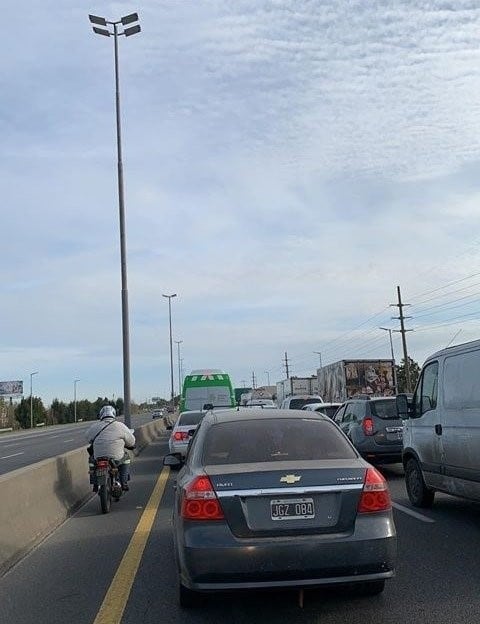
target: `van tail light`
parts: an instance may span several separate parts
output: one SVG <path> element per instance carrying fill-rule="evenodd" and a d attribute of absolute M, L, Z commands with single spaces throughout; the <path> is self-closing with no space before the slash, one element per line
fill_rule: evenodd
<path fill-rule="evenodd" d="M 363 431 L 366 436 L 372 436 L 374 433 L 374 423 L 372 418 L 370 417 L 365 417 L 362 422 L 362 427 Z"/>
<path fill-rule="evenodd" d="M 188 432 L 184 431 L 182 432 L 178 431 L 174 433 L 173 437 L 175 441 L 184 441 L 188 439 Z"/>
<path fill-rule="evenodd" d="M 391 501 L 387 483 L 385 479 L 378 470 L 370 466 L 367 470 L 363 489 L 358 507 L 358 513 L 373 513 L 391 510 Z"/>
<path fill-rule="evenodd" d="M 197 476 L 192 482 L 187 485 L 183 492 L 183 497 L 181 511 L 181 515 L 184 519 L 193 520 L 220 520 L 225 518 L 219 501 L 208 476 Z"/>

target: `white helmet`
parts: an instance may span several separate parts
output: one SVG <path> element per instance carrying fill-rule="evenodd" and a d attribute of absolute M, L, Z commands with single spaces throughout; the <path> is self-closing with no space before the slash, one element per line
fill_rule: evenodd
<path fill-rule="evenodd" d="M 106 405 L 101 408 L 99 415 L 99 419 L 102 420 L 102 419 L 111 417 L 116 418 L 116 411 L 114 407 L 110 405 Z"/>

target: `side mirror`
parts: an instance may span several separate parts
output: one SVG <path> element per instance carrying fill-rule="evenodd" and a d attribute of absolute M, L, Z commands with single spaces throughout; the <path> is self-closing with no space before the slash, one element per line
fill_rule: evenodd
<path fill-rule="evenodd" d="M 169 425 L 165 425 L 167 426 L 165 427 L 167 431 L 171 431 L 173 428 L 174 427 L 170 424 L 167 424 Z"/>
<path fill-rule="evenodd" d="M 194 429 L 192 429 L 188 431 L 188 436 L 189 438 L 193 437 L 193 434 L 194 436 L 196 430 Z"/>
<path fill-rule="evenodd" d="M 399 418 L 403 419 L 407 419 L 409 416 L 408 399 L 406 394 L 398 394 L 396 397 L 396 407 L 397 413 Z"/>
<path fill-rule="evenodd" d="M 214 405 L 210 403 L 206 403 L 205 405 L 204 403 L 203 410 L 206 411 L 210 411 L 214 409 Z"/>
<path fill-rule="evenodd" d="M 163 464 L 164 466 L 168 466 L 177 467 L 184 465 L 182 461 L 177 455 L 169 454 L 164 457 Z"/>

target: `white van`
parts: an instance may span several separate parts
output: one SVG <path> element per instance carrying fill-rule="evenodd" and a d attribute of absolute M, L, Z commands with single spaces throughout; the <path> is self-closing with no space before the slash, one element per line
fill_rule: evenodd
<path fill-rule="evenodd" d="M 412 399 L 407 400 L 407 395 L 397 395 L 397 409 L 400 417 L 405 419 L 403 435 L 403 458 L 407 492 L 412 505 L 419 507 L 429 507 L 433 504 L 435 491 L 440 491 L 480 502 L 480 340 L 444 349 L 428 358 L 424 365 Z"/>

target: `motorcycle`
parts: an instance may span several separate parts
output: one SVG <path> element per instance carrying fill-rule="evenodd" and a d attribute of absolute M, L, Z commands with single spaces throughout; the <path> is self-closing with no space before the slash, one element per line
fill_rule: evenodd
<path fill-rule="evenodd" d="M 101 457 L 96 459 L 94 468 L 96 481 L 98 488 L 98 493 L 100 500 L 102 514 L 109 513 L 112 499 L 118 502 L 122 495 L 122 487 L 119 478 L 119 471 L 115 461 L 107 457 Z"/>

